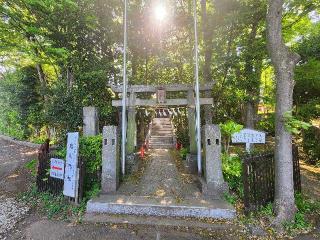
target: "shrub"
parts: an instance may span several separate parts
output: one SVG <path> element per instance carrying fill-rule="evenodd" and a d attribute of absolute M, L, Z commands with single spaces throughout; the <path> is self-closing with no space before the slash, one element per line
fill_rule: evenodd
<path fill-rule="evenodd" d="M 79 146 L 79 154 L 84 163 L 84 170 L 85 174 L 84 179 L 84 198 L 88 199 L 97 194 L 100 190 L 101 186 L 100 177 L 102 162 L 102 135 L 97 135 L 99 136 L 80 137 Z M 58 150 L 55 154 L 59 157 L 64 158 L 66 157 L 66 147 L 64 146 Z"/>
<path fill-rule="evenodd" d="M 186 148 L 181 148 L 179 152 L 180 156 L 183 160 L 185 160 L 187 155 L 189 152 L 190 151 Z"/>
<path fill-rule="evenodd" d="M 284 225 L 285 228 L 288 233 L 293 233 L 298 232 L 302 230 L 310 230 L 312 226 L 312 222 L 310 220 L 307 215 L 310 214 L 319 214 L 320 206 L 320 202 L 311 200 L 300 194 L 296 194 L 295 198 L 295 202 L 298 210 L 296 214 L 295 215 L 294 220 L 290 222 L 285 222 Z"/>
<path fill-rule="evenodd" d="M 101 186 L 100 177 L 100 172 L 102 164 L 102 134 L 97 136 L 83 137 L 80 138 L 80 155 L 84 162 L 85 169 L 84 188 L 84 197 L 89 198 L 99 192 Z"/>
<path fill-rule="evenodd" d="M 305 154 L 306 152 L 308 162 L 312 164 L 319 164 L 320 162 L 320 143 L 319 145 L 320 139 L 320 129 L 316 127 L 311 127 L 308 129 L 303 131 L 303 147 Z"/>
<path fill-rule="evenodd" d="M 272 114 L 264 115 L 261 119 L 257 124 L 257 128 L 264 131 L 273 136 L 275 135 L 275 115 L 273 112 Z"/>
<path fill-rule="evenodd" d="M 231 140 L 232 134 L 236 133 L 242 130 L 243 129 L 243 125 L 238 124 L 235 122 L 230 120 L 223 124 L 220 124 L 220 126 L 223 138 L 224 145 L 224 149 L 228 154 L 230 142 Z"/>
<path fill-rule="evenodd" d="M 230 189 L 234 192 L 240 197 L 242 198 L 243 197 L 243 193 L 242 172 L 242 164 L 241 159 L 237 156 L 231 156 L 227 154 L 223 154 L 222 157 L 222 165 L 224 178 L 225 180 L 228 184 Z"/>

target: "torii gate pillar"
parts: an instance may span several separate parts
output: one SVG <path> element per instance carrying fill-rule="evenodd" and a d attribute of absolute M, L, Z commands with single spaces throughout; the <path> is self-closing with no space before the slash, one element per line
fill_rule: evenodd
<path fill-rule="evenodd" d="M 190 149 L 190 153 L 194 155 L 195 154 L 197 154 L 196 134 L 195 124 L 196 126 L 195 117 L 195 103 L 193 90 L 189 89 L 191 90 L 188 90 L 187 101 L 188 99 L 188 123 L 189 135 Z"/>
<path fill-rule="evenodd" d="M 134 153 L 136 145 L 137 131 L 136 116 L 135 101 L 136 97 L 135 93 L 131 92 L 129 98 L 129 102 L 133 104 L 128 106 L 128 114 L 127 133 L 126 152 L 126 154 L 130 155 L 130 154 Z"/>

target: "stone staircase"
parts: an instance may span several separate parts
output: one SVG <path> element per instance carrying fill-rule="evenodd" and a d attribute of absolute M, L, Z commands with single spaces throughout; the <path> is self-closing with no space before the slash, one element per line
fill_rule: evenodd
<path fill-rule="evenodd" d="M 173 129 L 172 124 L 170 118 L 154 118 L 152 122 L 151 135 L 149 141 L 149 148 L 152 149 L 168 149 L 173 148 Z"/>

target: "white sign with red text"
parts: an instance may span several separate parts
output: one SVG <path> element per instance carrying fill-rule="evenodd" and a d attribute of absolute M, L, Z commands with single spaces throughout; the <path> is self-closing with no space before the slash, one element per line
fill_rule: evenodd
<path fill-rule="evenodd" d="M 61 179 L 63 180 L 64 178 L 64 169 L 65 161 L 61 159 L 51 158 L 50 161 L 50 177 Z"/>

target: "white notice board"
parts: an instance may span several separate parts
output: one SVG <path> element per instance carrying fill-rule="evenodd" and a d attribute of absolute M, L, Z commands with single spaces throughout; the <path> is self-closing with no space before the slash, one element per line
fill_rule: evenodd
<path fill-rule="evenodd" d="M 65 168 L 64 187 L 63 194 L 66 196 L 72 197 L 76 198 L 78 193 L 78 188 L 79 176 L 78 166 L 79 144 L 79 135 L 78 131 L 73 133 L 68 133 L 67 146 L 66 166 Z"/>
<path fill-rule="evenodd" d="M 242 129 L 241 131 L 232 135 L 232 143 L 248 143 L 252 144 L 265 143 L 265 137 L 267 135 L 263 132 L 258 131 L 251 129 Z"/>

